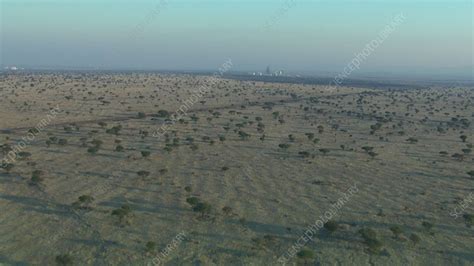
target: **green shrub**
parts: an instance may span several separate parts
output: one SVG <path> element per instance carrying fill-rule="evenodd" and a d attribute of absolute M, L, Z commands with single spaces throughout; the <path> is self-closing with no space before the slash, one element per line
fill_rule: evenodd
<path fill-rule="evenodd" d="M 186 202 L 192 206 L 198 205 L 196 204 L 199 203 L 199 199 L 196 197 L 190 197 L 186 199 Z"/>
<path fill-rule="evenodd" d="M 121 208 L 120 208 L 113 210 L 111 214 L 114 216 L 116 216 L 119 218 L 119 222 L 124 222 L 127 217 L 131 214 L 131 207 L 128 205 L 122 205 Z"/>
<path fill-rule="evenodd" d="M 83 196 L 79 196 L 77 201 L 72 204 L 73 207 L 81 209 L 91 209 L 91 207 L 89 206 L 94 200 L 94 198 L 92 196 L 88 195 L 81 195 Z"/>
<path fill-rule="evenodd" d="M 375 231 L 369 228 L 365 228 L 358 231 L 364 240 L 364 244 L 366 244 L 368 248 L 369 253 L 375 254 L 379 254 L 383 246 L 382 242 L 377 239 L 377 236 Z"/>
<path fill-rule="evenodd" d="M 413 233 L 410 236 L 410 240 L 412 241 L 414 245 L 417 245 L 421 240 L 421 239 L 417 234 Z"/>
<path fill-rule="evenodd" d="M 310 141 L 314 139 L 315 135 L 314 133 L 305 133 L 306 137 L 307 135 L 308 140 L 310 140 Z"/>
<path fill-rule="evenodd" d="M 149 252 L 150 253 L 156 250 L 157 245 L 156 243 L 152 241 L 148 241 L 145 246 L 146 253 L 147 252 Z"/>
<path fill-rule="evenodd" d="M 42 175 L 43 177 L 43 171 L 39 170 L 34 170 L 32 173 L 31 181 L 34 183 L 39 183 L 43 181 Z"/>
<path fill-rule="evenodd" d="M 465 222 L 466 226 L 470 228 L 471 227 L 474 225 L 474 215 L 472 214 L 464 214 L 463 217 L 465 220 Z"/>
<path fill-rule="evenodd" d="M 19 152 L 18 155 L 20 158 L 21 159 L 26 159 L 30 157 L 31 157 L 32 154 L 28 152 Z"/>
<path fill-rule="evenodd" d="M 204 202 L 198 202 L 193 208 L 192 210 L 196 212 L 200 212 L 202 217 L 203 217 L 211 212 L 212 208 L 213 207 L 209 204 Z"/>
<path fill-rule="evenodd" d="M 146 114 L 143 112 L 139 112 L 137 116 L 138 119 L 142 119 L 146 118 Z"/>
<path fill-rule="evenodd" d="M 228 216 L 232 214 L 233 212 L 232 208 L 228 206 L 224 206 L 222 209 L 223 213 Z"/>
<path fill-rule="evenodd" d="M 248 139 L 250 136 L 249 134 L 243 131 L 239 131 L 238 134 L 241 139 L 244 140 Z"/>
<path fill-rule="evenodd" d="M 14 167 L 14 164 L 8 163 L 4 164 L 2 164 L 0 168 L 3 168 L 5 172 L 9 173 Z"/>
<path fill-rule="evenodd" d="M 109 129 L 106 129 L 106 133 L 109 134 L 119 135 L 120 131 L 121 131 L 122 127 L 121 125 L 116 125 L 118 126 L 115 126 Z"/>
<path fill-rule="evenodd" d="M 102 140 L 95 139 L 91 141 L 91 145 L 92 144 L 96 147 L 100 148 L 102 146 L 103 142 Z"/>
<path fill-rule="evenodd" d="M 390 228 L 391 231 L 394 235 L 394 237 L 398 238 L 403 232 L 402 228 L 398 226 L 393 226 L 391 227 Z"/>
<path fill-rule="evenodd" d="M 466 173 L 472 178 L 474 178 L 474 170 L 470 171 Z"/>
<path fill-rule="evenodd" d="M 332 233 L 333 232 L 335 232 L 338 228 L 339 227 L 338 223 L 332 220 L 331 220 L 327 222 L 323 225 L 325 229 Z"/>
<path fill-rule="evenodd" d="M 71 255 L 67 254 L 64 254 L 56 256 L 55 260 L 58 266 L 59 265 L 64 266 L 67 265 L 72 265 L 73 263 L 73 259 Z"/>
<path fill-rule="evenodd" d="M 278 145 L 279 147 L 280 148 L 286 150 L 290 147 L 290 144 L 282 143 Z"/>
<path fill-rule="evenodd" d="M 422 225 L 425 229 L 425 230 L 429 231 L 433 228 L 433 224 L 429 222 L 425 221 L 424 222 L 423 220 Z"/>
<path fill-rule="evenodd" d="M 312 259 L 316 256 L 315 255 L 313 251 L 308 249 L 303 249 L 301 250 L 296 254 L 298 258 L 303 259 L 305 260 Z"/>
<path fill-rule="evenodd" d="M 139 177 L 148 177 L 150 174 L 150 172 L 141 170 L 142 171 L 138 171 L 137 174 Z"/>
<path fill-rule="evenodd" d="M 99 148 L 97 147 L 92 147 L 88 148 L 87 152 L 91 154 L 96 154 L 99 150 Z"/>
<path fill-rule="evenodd" d="M 322 155 L 325 155 L 330 152 L 330 150 L 325 148 L 323 148 L 318 150 L 322 153 L 324 154 Z"/>

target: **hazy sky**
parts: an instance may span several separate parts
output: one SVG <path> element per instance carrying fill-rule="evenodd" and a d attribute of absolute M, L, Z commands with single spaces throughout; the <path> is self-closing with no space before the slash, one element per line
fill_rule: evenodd
<path fill-rule="evenodd" d="M 381 71 L 443 68 L 467 70 L 473 66 L 473 1 L 447 0 L 443 1 L 389 0 L 371 0 L 367 1 L 349 0 L 306 1 L 250 0 L 241 1 L 233 0 L 39 0 L 1 0 L 1 25 L 2 65 L 9 65 L 157 69 L 212 70 L 218 68 L 227 58 L 231 58 L 237 70 L 264 70 L 267 65 L 294 71 L 336 71 L 342 68 L 398 14 L 403 13 L 406 19 L 363 63 L 360 71 Z"/>

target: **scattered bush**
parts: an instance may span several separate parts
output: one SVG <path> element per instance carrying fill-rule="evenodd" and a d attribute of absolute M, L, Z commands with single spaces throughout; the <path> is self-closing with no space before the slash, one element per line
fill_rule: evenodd
<path fill-rule="evenodd" d="M 414 245 L 417 245 L 421 240 L 421 239 L 417 234 L 413 233 L 410 236 L 410 240 L 412 241 Z"/>
<path fill-rule="evenodd" d="M 377 236 L 375 231 L 369 228 L 365 228 L 358 231 L 364 240 L 364 242 L 368 247 L 369 254 L 370 253 L 375 254 L 379 254 L 383 246 L 382 242 L 377 239 Z"/>

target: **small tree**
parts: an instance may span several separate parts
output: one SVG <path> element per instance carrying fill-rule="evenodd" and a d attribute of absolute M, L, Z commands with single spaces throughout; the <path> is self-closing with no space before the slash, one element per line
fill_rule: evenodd
<path fill-rule="evenodd" d="M 462 141 L 462 142 L 466 142 L 467 138 L 467 136 L 465 135 L 461 135 L 460 138 Z"/>

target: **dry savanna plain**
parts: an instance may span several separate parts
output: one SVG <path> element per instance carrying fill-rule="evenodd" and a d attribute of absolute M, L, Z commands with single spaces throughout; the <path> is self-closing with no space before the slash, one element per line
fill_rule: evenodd
<path fill-rule="evenodd" d="M 222 78 L 210 85 L 207 92 L 196 100 L 194 94 L 199 86 L 209 86 L 211 77 L 179 74 L 135 73 L 22 73 L 0 75 L 0 154 L 3 161 L 0 171 L 0 265 L 276 265 L 283 262 L 287 265 L 474 265 L 474 156 L 471 152 L 474 141 L 474 89 L 469 87 L 385 88 L 328 87 L 321 85 L 273 83 Z M 177 120 L 173 114 L 189 99 L 195 100 Z"/>

